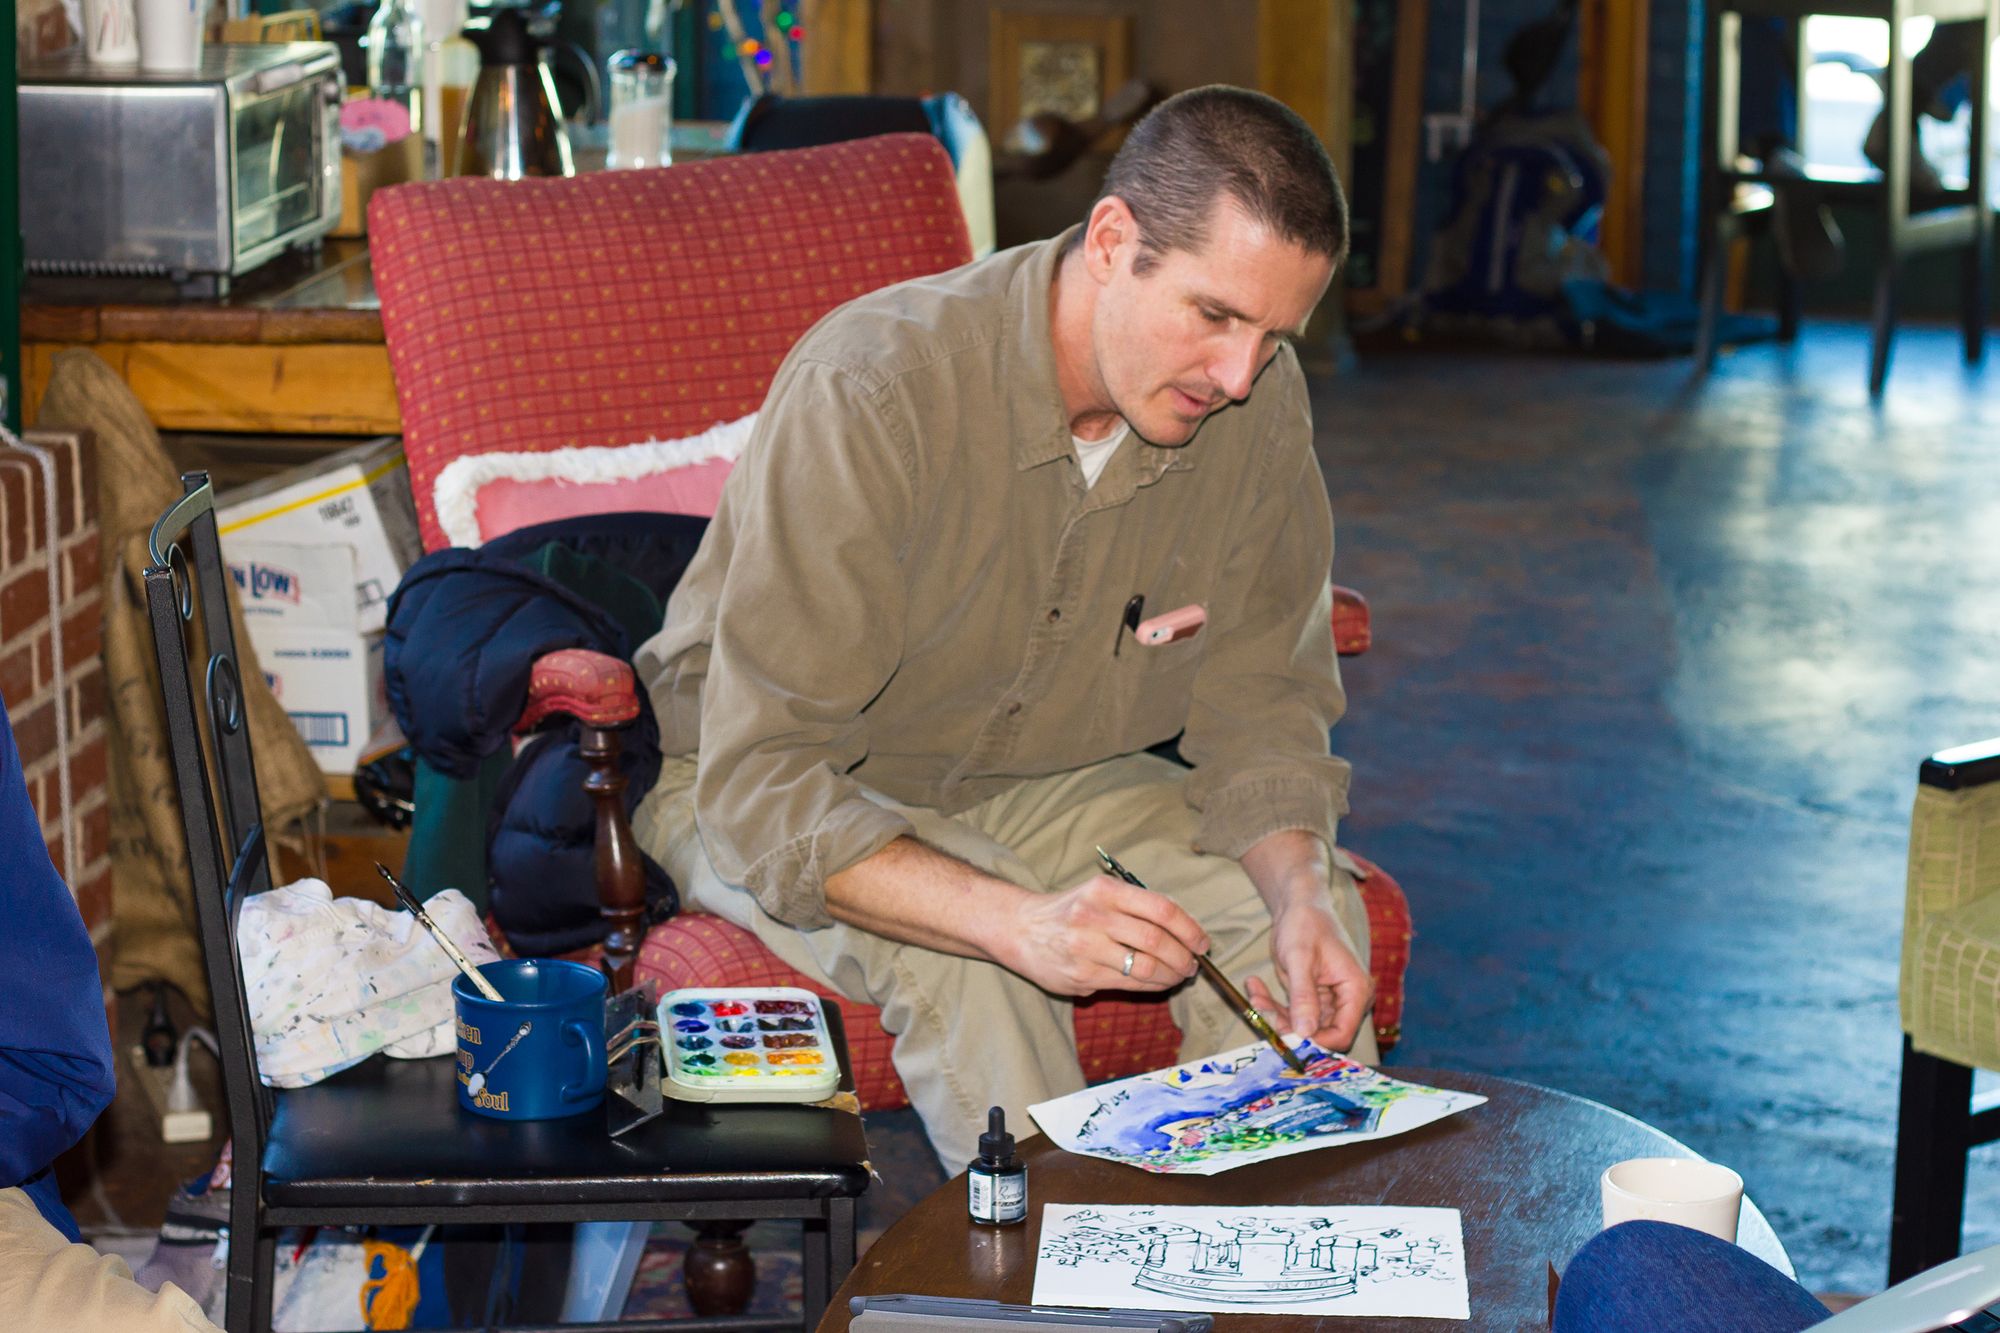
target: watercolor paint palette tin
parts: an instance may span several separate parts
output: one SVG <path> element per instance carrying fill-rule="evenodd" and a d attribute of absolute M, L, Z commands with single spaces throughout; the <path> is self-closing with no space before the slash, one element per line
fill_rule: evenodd
<path fill-rule="evenodd" d="M 806 1102 L 822 1100 L 835 1092 L 840 1078 L 838 1054 L 829 1034 L 819 997 L 806 990 L 786 987 L 755 988 L 692 988 L 670 991 L 660 998 L 658 1010 L 667 1075 L 661 1086 L 667 1096 L 689 1101 Z"/>

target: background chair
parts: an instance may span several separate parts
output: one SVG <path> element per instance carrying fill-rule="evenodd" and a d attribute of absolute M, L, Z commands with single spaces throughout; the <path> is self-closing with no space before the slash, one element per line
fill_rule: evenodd
<path fill-rule="evenodd" d="M 1966 363 L 1977 364 L 1983 356 L 1993 222 L 1987 187 L 1992 138 L 1987 109 L 1987 59 L 1976 60 L 1970 73 L 1970 162 L 1968 186 L 1928 199 L 1912 201 L 1911 164 L 1915 146 L 1910 49 L 1902 34 L 1906 19 L 1978 20 L 1984 25 L 1980 49 L 1987 53 L 2000 29 L 2000 5 L 1994 0 L 1716 0 L 1707 7 L 1704 144 L 1701 157 L 1703 218 L 1711 231 L 1703 275 L 1696 360 L 1704 372 L 1713 365 L 1732 245 L 1752 216 L 1767 215 L 1773 204 L 1772 185 L 1783 178 L 1751 165 L 1742 156 L 1737 130 L 1738 97 L 1742 82 L 1739 34 L 1743 18 L 1775 18 L 1799 21 L 1820 14 L 1882 19 L 1888 23 L 1889 45 L 1885 92 L 1889 137 L 1888 169 L 1879 179 L 1814 181 L 1817 193 L 1874 202 L 1881 208 L 1884 228 L 1873 309 L 1869 384 L 1871 396 L 1882 393 L 1897 320 L 1901 269 L 1913 256 L 1938 250 L 1957 250 L 1962 268 L 1961 321 Z M 1780 271 L 1779 337 L 1788 343 L 1795 337 L 1802 306 L 1796 279 Z M 1804 70 L 1798 71 L 1798 97 L 1804 113 Z M 1757 71 L 1755 78 L 1779 78 L 1777 71 Z M 1929 205 L 1924 212 L 1913 211 L 1913 201 Z"/>
<path fill-rule="evenodd" d="M 954 92 L 918 97 L 845 95 L 789 98 L 767 93 L 746 100 L 727 132 L 725 144 L 731 152 L 754 153 L 818 146 L 893 133 L 931 133 L 951 156 L 960 202 L 966 216 L 974 258 L 991 254 L 995 247 L 994 162 L 989 136 L 966 100 Z"/>
<path fill-rule="evenodd" d="M 454 459 L 498 450 L 537 451 L 687 436 L 754 412 L 790 344 L 831 308 L 879 286 L 964 264 L 971 255 L 947 155 L 929 136 L 897 134 L 806 149 L 567 179 L 505 183 L 464 179 L 396 187 L 370 201 L 371 248 L 421 529 L 428 549 L 445 546 L 432 495 L 440 471 Z M 615 801 L 599 802 L 599 889 L 609 927 L 602 962 L 615 975 L 685 984 L 810 986 L 744 931 L 714 916 L 686 912 L 639 935 L 643 894 L 632 837 Z M 1180 1042 L 1163 1003 L 1107 997 L 1077 1007 L 1077 1040 L 1085 1073 L 1094 1081 L 1170 1064 Z M 1388 873 L 1365 863 L 1378 1034 L 1385 1051 L 1397 1037 L 1411 932 L 1404 894 Z M 585 670 L 536 670 L 528 710 L 572 712 L 616 740 L 618 713 L 592 708 L 595 697 L 634 694 L 630 666 L 604 657 Z M 864 1108 L 888 1110 L 908 1105 L 876 1008 L 850 1004 L 848 1030 L 857 1091 Z M 1367 604 L 1343 592 L 1335 611 L 1336 644 L 1349 653 L 1368 646 Z"/>
<path fill-rule="evenodd" d="M 457 1106 L 455 1055 L 416 1060 L 375 1057 L 310 1087 L 276 1092 L 259 1079 L 235 933 L 243 899 L 271 887 L 263 824 L 208 478 L 193 472 L 183 479 L 186 494 L 154 525 L 145 594 L 165 700 L 173 783 L 186 835 L 203 956 L 212 997 L 233 1146 L 226 1312 L 228 1333 L 271 1327 L 275 1234 L 288 1226 L 788 1217 L 805 1221 L 804 1329 L 810 1330 L 855 1258 L 855 1200 L 868 1184 L 868 1152 L 858 1115 L 820 1106 L 742 1106 L 721 1117 L 705 1106 L 669 1101 L 664 1115 L 612 1140 L 604 1109 L 555 1120 L 513 1123 L 472 1115 Z M 738 1320 L 728 1328 L 786 1327 L 789 1319 Z M 621 1327 L 684 1328 L 684 1321 L 653 1321 Z"/>
<path fill-rule="evenodd" d="M 1960 1252 L 1969 1150 L 2000 1138 L 2000 1100 L 1971 1098 L 1974 1068 L 2000 1069 L 2000 738 L 1937 753 L 1923 762 L 1912 814 L 1899 993 L 1904 1036 L 1888 1278 L 1894 1284 L 1952 1258 Z"/>

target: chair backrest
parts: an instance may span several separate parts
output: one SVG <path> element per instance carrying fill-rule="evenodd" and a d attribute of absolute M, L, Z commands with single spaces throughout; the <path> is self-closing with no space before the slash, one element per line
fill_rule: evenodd
<path fill-rule="evenodd" d="M 271 886 L 245 701 L 217 533 L 212 490 L 206 473 L 183 474 L 184 497 L 155 521 L 143 580 L 165 705 L 169 757 L 186 840 L 199 933 L 213 1005 L 239 1187 L 257 1189 L 257 1169 L 272 1110 L 272 1097 L 257 1075 L 251 1026 L 236 937 L 236 923 L 243 899 Z"/>
<path fill-rule="evenodd" d="M 800 335 L 831 308 L 880 286 L 952 268 L 971 257 L 949 158 L 930 135 L 898 134 L 821 147 L 563 179 L 503 181 L 466 178 L 406 185 L 375 193 L 369 207 L 371 261 L 400 405 L 412 487 L 426 549 L 445 546 L 431 494 L 437 473 L 455 458 L 497 450 L 535 452 L 687 436 L 758 410 L 778 364 Z"/>
<path fill-rule="evenodd" d="M 992 152 L 988 136 L 968 102 L 956 93 L 910 96 L 834 95 L 790 98 L 768 92 L 745 101 L 724 137 L 731 152 L 756 153 L 801 148 L 907 131 L 928 132 L 938 139 L 952 161 L 961 207 L 966 217 L 973 257 L 983 257 L 994 251 L 996 234 Z"/>
<path fill-rule="evenodd" d="M 725 135 L 724 144 L 732 152 L 754 153 L 811 147 L 895 133 L 935 133 L 923 99 L 915 96 L 847 95 L 789 97 L 767 92 L 745 100 Z"/>

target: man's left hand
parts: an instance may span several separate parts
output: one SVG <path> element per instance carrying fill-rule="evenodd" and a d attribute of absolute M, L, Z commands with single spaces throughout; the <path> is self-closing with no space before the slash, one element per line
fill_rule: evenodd
<path fill-rule="evenodd" d="M 1248 984 L 1250 1002 L 1285 1032 L 1310 1037 L 1314 1044 L 1328 1051 L 1344 1052 L 1352 1045 L 1369 1010 L 1374 988 L 1372 976 L 1348 948 L 1328 896 L 1322 895 L 1317 899 L 1292 903 L 1273 915 L 1272 956 L 1290 1004 L 1280 1007 L 1262 980 L 1252 976 Z"/>

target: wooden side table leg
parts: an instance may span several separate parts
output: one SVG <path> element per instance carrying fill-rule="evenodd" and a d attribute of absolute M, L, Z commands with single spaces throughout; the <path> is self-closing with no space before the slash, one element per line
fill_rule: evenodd
<path fill-rule="evenodd" d="M 755 1263 L 743 1237 L 748 1221 L 706 1221 L 694 1224 L 698 1233 L 684 1260 L 684 1279 L 690 1307 L 700 1316 L 741 1314 L 747 1308 L 755 1287 Z"/>

